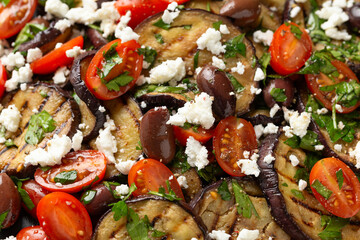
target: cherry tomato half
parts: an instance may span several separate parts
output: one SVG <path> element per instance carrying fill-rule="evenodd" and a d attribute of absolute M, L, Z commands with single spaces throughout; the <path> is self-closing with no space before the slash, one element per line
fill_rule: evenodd
<path fill-rule="evenodd" d="M 42 198 L 38 205 L 37 214 L 38 219 L 41 226 L 50 239 L 55 240 L 90 240 L 92 235 L 92 225 L 90 217 L 84 206 L 83 206 L 81 202 L 71 195 L 63 192 L 53 192 Z"/>
<path fill-rule="evenodd" d="M 160 187 L 164 187 L 167 193 L 166 181 L 169 181 L 171 189 L 174 191 L 177 197 L 184 199 L 184 197 L 181 188 L 178 183 L 176 179 L 170 169 L 160 162 L 156 160 L 152 159 L 144 159 L 137 162 L 130 170 L 128 177 L 128 183 L 130 187 L 134 182 L 138 190 L 133 192 L 134 197 L 141 195 L 146 194 L 150 191 L 158 191 Z"/>
<path fill-rule="evenodd" d="M 66 56 L 66 51 L 71 49 L 77 46 L 81 48 L 83 48 L 83 46 L 84 40 L 82 36 L 75 37 L 77 38 L 72 39 L 64 44 L 60 47 L 58 48 L 53 50 L 41 58 L 31 63 L 31 68 L 34 74 L 47 74 L 54 73 L 59 67 L 66 66 L 71 64 L 74 58 L 70 58 Z"/>
<path fill-rule="evenodd" d="M 215 152 L 215 156 L 218 163 L 223 170 L 227 173 L 232 176 L 244 176 L 240 168 L 236 162 L 240 159 L 244 159 L 243 151 L 249 151 L 251 155 L 258 146 L 254 128 L 251 123 L 243 119 L 230 116 L 220 121 L 215 130 L 213 140 L 213 148 Z"/>
<path fill-rule="evenodd" d="M 44 188 L 50 191 L 58 191 L 72 193 L 79 192 L 85 187 L 93 184 L 94 185 L 102 180 L 105 174 L 106 168 L 106 158 L 104 154 L 98 151 L 92 150 L 82 150 L 74 152 L 68 153 L 62 160 L 62 165 L 57 165 L 45 171 L 39 168 L 35 173 L 34 177 L 36 182 Z M 74 177 L 67 177 L 69 180 L 62 184 L 58 184 L 55 180 L 61 178 L 66 180 L 63 174 L 70 176 L 76 176 Z"/>
<path fill-rule="evenodd" d="M 141 46 L 134 40 L 129 41 L 122 44 L 120 38 L 107 44 L 100 49 L 96 54 L 90 63 L 87 71 L 86 76 L 85 82 L 89 90 L 98 98 L 104 100 L 108 100 L 116 98 L 120 96 L 126 92 L 134 86 L 142 70 L 143 56 L 138 54 L 137 50 Z M 106 77 L 106 79 L 101 79 L 98 72 L 104 68 L 103 64 L 106 62 L 103 54 L 107 52 L 112 46 L 116 46 L 115 49 L 119 56 L 122 60 L 122 62 L 114 67 Z M 102 82 L 104 81 L 108 82 L 127 71 L 129 76 L 133 78 L 131 82 L 124 86 L 121 86 L 119 91 L 109 90 L 108 87 Z"/>
<path fill-rule="evenodd" d="M 177 126 L 173 126 L 174 134 L 176 138 L 182 146 L 186 146 L 187 139 L 192 136 L 193 138 L 203 144 L 207 142 L 212 138 L 214 130 L 212 129 L 208 129 L 208 130 L 201 127 L 201 126 L 194 130 L 194 128 L 190 128 L 186 129 L 187 128 Z"/>
<path fill-rule="evenodd" d="M 179 5 L 190 0 L 133 0 L 117 0 L 116 4 L 115 5 L 120 15 L 124 15 L 129 11 L 131 11 L 131 19 L 128 25 L 133 28 L 134 28 L 140 23 L 147 18 L 157 13 L 164 11 L 171 2 L 177 2 Z"/>
<path fill-rule="evenodd" d="M 5 7 L 0 3 L 0 39 L 8 38 L 14 35 L 20 31 L 24 27 L 26 23 L 30 21 L 34 14 L 37 4 L 37 0 L 11 0 Z"/>
<path fill-rule="evenodd" d="M 37 206 L 39 202 L 43 197 L 49 193 L 50 192 L 40 186 L 37 182 L 31 179 L 24 182 L 23 183 L 22 187 L 28 194 L 31 200 L 35 206 L 32 210 L 29 210 L 26 205 L 22 202 L 22 205 L 26 211 L 30 213 L 35 219 L 36 217 L 36 212 Z"/>
<path fill-rule="evenodd" d="M 312 51 L 312 42 L 310 37 L 308 33 L 304 29 L 300 27 L 294 23 L 290 22 L 282 25 L 275 31 L 269 50 L 271 55 L 271 59 L 270 64 L 273 69 L 278 73 L 282 75 L 287 75 L 295 72 L 299 70 L 305 63 L 311 55 Z M 301 33 L 301 37 L 299 36 Z"/>
<path fill-rule="evenodd" d="M 317 162 L 312 169 L 310 175 L 310 183 L 312 191 L 317 200 L 330 212 L 338 217 L 349 218 L 355 215 L 360 209 L 360 183 L 353 171 L 343 162 L 335 158 L 326 158 Z M 326 198 L 324 197 L 324 193 L 318 192 L 319 188 L 314 189 L 314 184 L 316 180 L 321 183 L 326 191 L 331 191 L 330 196 Z"/>
<path fill-rule="evenodd" d="M 5 68 L 4 65 L 3 66 L 0 60 L 0 99 L 3 95 L 5 90 L 5 83 L 7 79 L 7 73 Z"/>
<path fill-rule="evenodd" d="M 28 227 L 24 228 L 16 235 L 16 239 L 19 240 L 47 240 L 49 239 L 46 235 L 44 231 L 41 226 L 31 226 L 33 227 Z"/>
<path fill-rule="evenodd" d="M 332 106 L 336 96 L 335 90 L 331 92 L 325 92 L 320 90 L 321 87 L 337 84 L 343 81 L 347 82 L 351 80 L 356 80 L 358 83 L 359 81 L 354 72 L 344 63 L 338 60 L 334 60 L 330 63 L 336 68 L 339 73 L 339 77 L 334 77 L 331 79 L 323 73 L 316 75 L 312 74 L 308 74 L 305 76 L 308 88 L 314 95 L 328 110 L 332 111 Z M 349 113 L 353 111 L 360 106 L 360 100 L 356 105 L 349 107 L 342 106 L 342 113 Z"/>

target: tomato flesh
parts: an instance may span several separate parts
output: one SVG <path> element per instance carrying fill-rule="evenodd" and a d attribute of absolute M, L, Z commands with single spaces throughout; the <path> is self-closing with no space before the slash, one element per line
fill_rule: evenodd
<path fill-rule="evenodd" d="M 320 90 L 321 87 L 337 84 L 343 81 L 347 82 L 351 80 L 356 80 L 358 83 L 359 81 L 354 72 L 344 63 L 338 60 L 334 60 L 330 63 L 336 68 L 339 73 L 339 77 L 334 77 L 331 80 L 326 74 L 322 73 L 316 75 L 312 74 L 308 74 L 305 76 L 308 88 L 314 95 L 327 109 L 331 111 L 336 95 L 335 90 L 331 92 L 325 92 Z M 342 106 L 342 111 L 340 112 L 337 109 L 337 113 L 350 113 L 360 106 L 360 101 L 353 106 L 349 107 Z"/>
<path fill-rule="evenodd" d="M 7 74 L 4 64 L 3 66 L 0 60 L 0 99 L 3 95 L 5 90 L 5 83 L 7 79 Z"/>
<path fill-rule="evenodd" d="M 81 202 L 71 195 L 63 192 L 53 192 L 42 198 L 38 205 L 37 212 L 38 219 L 41 226 L 50 239 L 55 240 L 90 240 L 92 235 L 92 225 L 90 217 L 84 206 L 83 206 Z"/>
<path fill-rule="evenodd" d="M 122 44 L 120 38 L 107 44 L 100 49 L 96 54 L 90 63 L 87 71 L 86 76 L 85 82 L 89 90 L 98 98 L 104 100 L 108 100 L 116 98 L 122 95 L 135 85 L 136 82 L 141 73 L 143 61 L 143 56 L 138 54 L 137 50 L 141 46 L 134 40 L 129 41 Z M 105 84 L 102 81 L 98 74 L 98 69 L 103 69 L 103 63 L 105 62 L 103 54 L 109 50 L 114 44 L 117 44 L 116 50 L 120 58 L 122 58 L 122 63 L 116 66 L 111 72 L 111 78 L 117 77 L 125 72 L 129 72 L 128 76 L 132 76 L 133 80 L 125 86 L 120 87 L 120 91 L 109 90 Z M 112 79 L 106 79 L 107 82 Z"/>
<path fill-rule="evenodd" d="M 26 205 L 22 202 L 22 205 L 26 211 L 30 213 L 32 216 L 36 218 L 36 212 L 37 206 L 41 199 L 49 193 L 50 192 L 44 189 L 35 181 L 31 179 L 24 182 L 23 183 L 22 187 L 28 194 L 31 200 L 35 206 L 32 210 L 29 210 Z"/>
<path fill-rule="evenodd" d="M 44 231 L 41 226 L 31 226 L 33 227 L 28 227 L 24 228 L 16 235 L 16 239 L 19 240 L 47 240 L 49 239 L 46 235 Z"/>
<path fill-rule="evenodd" d="M 70 58 L 66 56 L 66 51 L 71 49 L 77 46 L 81 48 L 83 48 L 84 40 L 82 36 L 79 36 L 67 42 L 60 47 L 56 49 L 53 50 L 41 58 L 31 63 L 31 68 L 34 74 L 47 74 L 54 73 L 59 67 L 70 65 L 74 59 L 75 58 Z"/>
<path fill-rule="evenodd" d="M 218 163 L 223 170 L 227 173 L 232 176 L 244 176 L 240 168 L 236 162 L 240 159 L 244 159 L 244 151 L 250 151 L 250 156 L 256 150 L 258 146 L 254 128 L 251 123 L 243 119 L 238 118 L 231 116 L 220 121 L 215 130 L 213 140 L 213 148 L 215 152 L 215 156 Z"/>
<path fill-rule="evenodd" d="M 50 191 L 59 191 L 71 193 L 79 192 L 85 187 L 93 184 L 94 185 L 103 179 L 106 169 L 106 158 L 104 154 L 98 151 L 92 150 L 79 150 L 81 151 L 72 152 L 66 155 L 62 160 L 62 164 L 53 167 L 46 171 L 39 168 L 35 173 L 34 177 L 36 182 L 44 188 Z M 74 182 L 67 184 L 57 184 L 54 179 L 59 174 L 63 172 L 69 172 L 75 170 L 77 174 L 76 180 Z"/>
<path fill-rule="evenodd" d="M 174 134 L 176 138 L 182 146 L 186 146 L 187 139 L 190 137 L 192 137 L 196 140 L 203 144 L 207 142 L 212 138 L 214 130 L 212 129 L 210 129 L 208 130 L 201 127 L 197 128 L 196 131 L 192 128 L 185 129 L 185 128 L 177 126 L 173 126 Z"/>
<path fill-rule="evenodd" d="M 26 23 L 30 21 L 33 16 L 36 9 L 37 4 L 37 0 L 11 0 L 5 8 L 2 3 L 0 6 L 0 39 L 8 38 L 16 34 L 24 27 Z"/>
<path fill-rule="evenodd" d="M 287 75 L 298 71 L 305 63 L 310 57 L 312 52 L 312 42 L 310 37 L 308 33 L 304 29 L 300 27 L 294 23 L 291 22 L 281 25 L 275 32 L 269 49 L 271 56 L 270 66 L 278 73 L 282 75 Z M 295 28 L 301 30 L 302 33 L 300 39 L 297 38 L 291 30 L 291 28 Z"/>
<path fill-rule="evenodd" d="M 144 159 L 137 162 L 130 170 L 128 177 L 128 183 L 130 187 L 134 182 L 138 190 L 133 192 L 134 197 L 141 195 L 146 194 L 150 191 L 158 191 L 160 187 L 164 187 L 167 193 L 166 181 L 169 181 L 171 189 L 174 191 L 177 197 L 184 199 L 184 197 L 180 186 L 170 169 L 160 162 L 156 160 L 152 159 Z"/>
<path fill-rule="evenodd" d="M 326 158 L 317 162 L 312 169 L 310 175 L 310 183 L 312 191 L 317 200 L 330 212 L 335 215 L 339 217 L 345 218 L 349 218 L 357 214 L 360 209 L 360 185 L 359 181 L 354 173 L 346 164 L 339 160 L 335 158 Z M 329 198 L 327 199 L 316 190 L 313 186 L 313 184 L 317 179 L 324 187 L 332 192 Z M 340 190 L 339 182 L 336 173 L 342 169 L 343 183 Z"/>

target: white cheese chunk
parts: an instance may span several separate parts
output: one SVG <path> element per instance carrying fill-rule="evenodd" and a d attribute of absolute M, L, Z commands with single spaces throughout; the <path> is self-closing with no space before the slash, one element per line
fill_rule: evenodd
<path fill-rule="evenodd" d="M 212 53 L 216 55 L 218 55 L 225 52 L 225 46 L 222 45 L 221 40 L 221 33 L 213 28 L 209 28 L 205 33 L 200 36 L 200 37 L 196 42 L 198 46 L 198 49 L 202 50 L 206 49 Z"/>
<path fill-rule="evenodd" d="M 70 70 L 65 66 L 63 67 L 62 67 L 57 70 L 56 71 L 53 77 L 54 83 L 57 84 L 62 84 L 66 82 L 67 78 L 67 77 L 70 73 Z"/>
<path fill-rule="evenodd" d="M 179 81 L 184 78 L 186 74 L 185 63 L 182 59 L 182 58 L 179 57 L 175 60 L 168 60 L 159 65 L 155 67 L 150 70 L 150 76 L 147 78 L 145 78 L 146 82 L 150 84 L 160 84 L 165 83 L 170 81 L 173 83 L 170 85 L 176 85 L 176 82 Z"/>
<path fill-rule="evenodd" d="M 185 176 L 179 176 L 177 179 L 178 182 L 181 188 L 187 189 L 188 187 L 188 185 L 187 180 Z"/>
<path fill-rule="evenodd" d="M 15 105 L 11 105 L 1 111 L 0 116 L 0 124 L 6 128 L 6 130 L 10 131 L 11 132 L 15 132 L 18 130 L 20 121 L 21 120 L 21 116 L 20 112 Z"/>
<path fill-rule="evenodd" d="M 256 240 L 259 236 L 259 230 L 254 230 L 242 229 L 239 234 L 237 238 L 237 240 Z"/>
<path fill-rule="evenodd" d="M 307 186 L 307 182 L 305 180 L 301 179 L 300 179 L 298 183 L 298 187 L 300 191 L 306 190 L 305 189 Z"/>
<path fill-rule="evenodd" d="M 30 63 L 41 58 L 43 56 L 42 51 L 38 48 L 32 48 L 28 50 L 27 55 L 27 62 Z"/>
<path fill-rule="evenodd" d="M 254 42 L 258 43 L 262 43 L 265 46 L 270 46 L 273 38 L 273 32 L 270 30 L 265 31 L 267 32 L 263 32 L 260 30 L 258 30 L 254 32 L 253 35 Z"/>
<path fill-rule="evenodd" d="M 68 5 L 64 3 L 60 0 L 47 0 L 45 4 L 45 11 L 55 16 L 60 18 L 64 18 L 67 13 L 68 13 L 69 9 Z"/>
<path fill-rule="evenodd" d="M 205 146 L 203 146 L 196 140 L 195 140 L 192 136 L 187 139 L 185 153 L 188 157 L 188 162 L 191 167 L 197 167 L 199 171 L 201 169 L 202 169 L 209 164 L 208 157 L 208 152 Z"/>
<path fill-rule="evenodd" d="M 57 21 L 55 25 L 54 24 L 54 28 L 55 28 L 61 31 L 61 32 L 65 32 L 65 30 L 69 28 L 69 26 L 70 28 L 72 24 L 70 20 L 66 19 L 62 19 L 58 21 Z"/>
<path fill-rule="evenodd" d="M 228 234 L 223 230 L 213 230 L 213 231 L 209 233 L 209 237 L 212 239 L 217 240 L 227 240 L 232 236 Z"/>
<path fill-rule="evenodd" d="M 223 60 L 218 58 L 215 56 L 213 56 L 212 59 L 212 65 L 220 69 L 225 69 L 226 67 L 226 66 Z"/>

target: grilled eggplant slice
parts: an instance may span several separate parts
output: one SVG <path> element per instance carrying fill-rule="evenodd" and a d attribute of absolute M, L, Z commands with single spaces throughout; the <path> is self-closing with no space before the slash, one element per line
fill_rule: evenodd
<path fill-rule="evenodd" d="M 138 160 L 141 154 L 142 154 L 142 150 L 138 149 L 139 144 L 140 140 L 140 118 L 142 117 L 142 113 L 136 101 L 131 98 L 127 96 L 123 96 L 123 97 L 108 101 L 104 101 L 104 104 L 107 109 L 109 109 L 109 115 L 111 119 L 113 119 L 116 126 L 116 130 L 111 133 L 116 137 L 118 151 L 114 154 L 116 161 Z M 108 163 L 105 179 L 109 179 L 114 177 L 120 174 L 112 163 Z M 92 148 L 96 149 L 95 141 L 91 141 L 90 144 Z"/>
<path fill-rule="evenodd" d="M 298 190 L 298 184 L 294 177 L 298 169 L 305 167 L 306 153 L 299 149 L 294 149 L 284 143 L 287 138 L 282 134 L 279 138 L 277 134 L 267 136 L 264 141 L 260 150 L 260 156 L 258 163 L 261 170 L 260 179 L 260 185 L 267 199 L 271 209 L 271 212 L 276 222 L 295 240 L 316 239 L 320 240 L 319 233 L 323 231 L 321 224 L 321 216 L 326 215 L 331 216 L 310 192 L 305 190 L 301 192 L 303 197 L 297 197 L 293 194 L 293 190 Z M 342 239 L 357 239 L 358 232 L 360 232 L 359 213 L 342 229 Z M 289 159 L 289 155 L 295 155 L 299 160 L 299 165 L 294 168 Z M 268 154 L 272 154 L 276 160 L 270 164 L 266 163 L 264 159 Z"/>
<path fill-rule="evenodd" d="M 202 220 L 192 214 L 187 205 L 180 203 L 171 202 L 159 197 L 144 196 L 139 198 L 127 201 L 128 207 L 134 210 L 138 214 L 141 219 L 147 216 L 152 227 L 159 231 L 166 233 L 160 239 L 188 240 L 194 238 L 201 240 L 206 239 L 206 234 L 203 227 Z M 92 240 L 113 240 L 118 239 L 127 240 L 131 240 L 126 228 L 126 217 L 121 218 L 119 221 L 115 221 L 113 212 L 110 209 L 102 218 L 96 228 L 96 231 Z M 151 236 L 151 231 L 149 231 L 149 239 L 159 239 Z"/>
<path fill-rule="evenodd" d="M 241 178 L 237 179 L 227 178 L 227 179 L 219 181 L 205 188 L 192 200 L 191 205 L 194 209 L 194 212 L 200 216 L 206 225 L 208 232 L 215 230 L 223 230 L 232 236 L 243 229 L 259 230 L 261 238 L 259 239 L 269 239 L 269 237 L 285 240 L 290 238 L 273 220 L 265 199 L 259 187 L 253 178 Z M 254 214 L 249 218 L 244 217 L 237 212 L 237 204 L 234 197 L 232 185 L 232 181 L 237 181 L 249 197 L 259 216 L 258 218 Z M 219 187 L 224 180 L 227 184 L 232 197 L 228 200 L 223 200 L 218 191 Z"/>
<path fill-rule="evenodd" d="M 223 42 L 233 39 L 243 33 L 227 19 L 223 17 L 201 10 L 195 9 L 191 10 L 182 10 L 178 17 L 174 21 L 171 25 L 170 29 L 166 30 L 153 25 L 161 18 L 162 14 L 157 14 L 142 22 L 135 30 L 140 36 L 138 42 L 142 45 L 149 46 L 157 51 L 157 57 L 155 66 L 167 60 L 174 59 L 181 57 L 185 63 L 186 70 L 190 76 L 195 72 L 194 65 L 194 55 L 198 52 L 198 65 L 199 67 L 203 67 L 212 61 L 213 54 L 206 50 L 202 50 L 198 51 L 196 41 L 202 34 L 206 32 L 208 28 L 213 28 L 213 23 L 221 21 L 228 27 L 230 34 L 224 34 L 222 38 Z M 244 87 L 243 91 L 237 94 L 236 109 L 236 114 L 240 115 L 248 111 L 251 103 L 254 100 L 255 94 L 251 93 L 251 87 L 258 87 L 258 82 L 254 82 L 255 69 L 251 67 L 255 56 L 254 49 L 250 41 L 244 38 L 243 42 L 246 49 L 246 57 L 238 54 L 234 57 L 225 59 L 223 56 L 217 56 L 226 62 L 226 66 L 225 71 L 230 73 L 230 69 L 237 66 L 237 62 L 241 62 L 245 67 L 244 74 L 240 75 L 237 73 L 231 73 L 240 84 Z M 162 44 L 157 41 L 155 37 L 156 33 L 162 36 L 164 43 Z M 183 27 L 185 26 L 192 26 L 189 30 Z"/>
<path fill-rule="evenodd" d="M 146 112 L 151 109 L 157 107 L 165 106 L 170 109 L 177 109 L 184 106 L 187 100 L 183 95 L 172 93 L 164 93 L 152 92 L 154 93 L 149 93 L 142 95 L 141 96 L 137 98 L 137 100 L 140 104 L 141 108 L 143 112 Z"/>
<path fill-rule="evenodd" d="M 96 51 L 91 51 L 83 54 L 79 56 L 74 60 L 71 71 L 70 77 L 70 81 L 73 86 L 75 91 L 77 95 L 82 101 L 79 103 L 82 116 L 82 122 L 88 126 L 87 131 L 85 128 L 84 135 L 84 141 L 88 141 L 94 138 L 98 135 L 99 131 L 103 126 L 106 120 L 106 112 L 100 111 L 101 104 L 99 100 L 91 94 L 86 85 L 84 81 L 88 67 L 93 56 L 95 55 Z M 86 106 L 83 104 L 86 103 Z"/>
<path fill-rule="evenodd" d="M 33 167 L 24 167 L 25 156 L 38 147 L 45 148 L 48 140 L 49 140 L 56 134 L 60 136 L 65 135 L 71 137 L 76 133 L 76 129 L 80 122 L 79 114 L 80 114 L 78 106 L 72 97 L 61 89 L 56 86 L 44 84 L 33 85 L 29 87 L 24 91 L 20 90 L 15 93 L 9 94 L 4 97 L 1 102 L 4 107 L 15 105 L 19 110 L 22 116 L 20 122 L 18 131 L 13 134 L 6 133 L 7 138 L 11 138 L 17 147 L 18 148 L 7 148 L 4 144 L 0 144 L 0 166 L 1 172 L 5 172 L 10 175 L 29 176 Z M 36 146 L 25 143 L 25 137 L 31 116 L 34 114 L 34 109 L 40 112 L 44 110 L 50 114 L 56 122 L 56 128 L 53 132 L 45 134 L 45 138 Z"/>

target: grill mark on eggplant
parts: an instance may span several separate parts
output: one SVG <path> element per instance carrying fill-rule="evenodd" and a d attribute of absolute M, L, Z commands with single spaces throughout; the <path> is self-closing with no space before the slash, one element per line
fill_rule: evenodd
<path fill-rule="evenodd" d="M 62 110 L 63 106 L 67 103 L 67 101 L 63 101 L 56 111 L 55 112 L 54 114 L 57 115 L 57 113 L 58 113 Z"/>
<path fill-rule="evenodd" d="M 131 110 L 126 103 L 123 104 L 126 106 L 126 110 L 130 115 L 138 127 L 140 127 L 140 122 L 139 120 Z"/>
<path fill-rule="evenodd" d="M 311 207 L 305 203 L 299 200 L 294 197 L 290 197 L 291 200 L 295 203 L 302 206 L 303 207 L 319 215 L 326 215 L 326 213 L 318 209 Z"/>
<path fill-rule="evenodd" d="M 278 171 L 277 172 L 277 173 L 291 182 L 297 184 L 297 182 L 292 178 Z"/>
<path fill-rule="evenodd" d="M 28 145 L 29 144 L 25 142 L 25 143 L 19 151 L 19 153 L 23 151 Z M 12 159 L 14 159 L 13 157 Z"/>
<path fill-rule="evenodd" d="M 6 147 L 0 151 L 0 156 L 8 150 L 9 148 Z"/>

